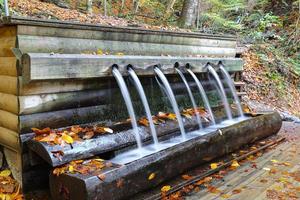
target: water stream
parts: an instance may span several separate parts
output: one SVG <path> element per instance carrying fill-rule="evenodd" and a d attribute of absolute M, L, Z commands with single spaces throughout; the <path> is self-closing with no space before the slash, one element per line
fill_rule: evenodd
<path fill-rule="evenodd" d="M 150 108 L 142 85 L 138 77 L 135 72 L 132 68 L 129 68 L 128 71 L 129 74 L 132 79 L 133 79 L 134 83 L 135 86 L 138 92 L 145 110 L 146 115 L 149 123 L 150 129 L 154 143 L 155 147 L 156 146 L 158 145 L 158 141 L 157 134 L 153 121 Z"/>
<path fill-rule="evenodd" d="M 207 96 L 203 87 L 201 83 L 193 72 L 189 69 L 186 70 L 189 72 L 189 73 L 193 78 L 196 83 L 197 86 L 203 101 L 204 101 L 204 104 L 205 108 L 208 112 L 211 117 L 211 119 L 212 125 L 216 125 L 215 117 L 213 113 Z"/>
<path fill-rule="evenodd" d="M 222 102 L 224 105 L 225 111 L 228 119 L 231 120 L 232 120 L 232 114 L 229 103 L 228 102 L 226 94 L 222 83 L 219 77 L 219 76 L 215 70 L 212 66 L 208 64 L 207 66 L 209 71 L 213 76 L 216 81 L 220 92 L 220 97 L 221 95 Z"/>
<path fill-rule="evenodd" d="M 131 121 L 132 126 L 135 136 L 136 141 L 137 143 L 138 149 L 141 149 L 142 147 L 142 143 L 141 138 L 139 133 L 138 128 L 137 122 L 134 110 L 129 92 L 123 77 L 122 75 L 117 68 L 118 67 L 114 67 L 112 71 L 113 75 L 117 81 L 118 85 L 120 89 L 126 105 Z"/>
<path fill-rule="evenodd" d="M 242 117 L 244 117 L 244 115 L 240 101 L 239 97 L 238 97 L 236 89 L 234 83 L 231 78 L 229 74 L 225 68 L 224 68 L 223 64 L 219 64 L 220 70 L 224 77 L 226 82 L 230 89 L 234 99 L 235 103 L 236 103 L 239 114 Z"/>
<path fill-rule="evenodd" d="M 190 99 L 192 103 L 193 108 L 196 115 L 196 119 L 199 126 L 199 129 L 202 129 L 203 128 L 201 120 L 201 117 L 198 111 L 197 104 L 196 106 L 195 100 L 189 85 L 183 73 L 177 68 L 175 68 L 175 69 L 180 76 L 182 80 L 184 83 L 189 95 Z"/>
<path fill-rule="evenodd" d="M 157 67 L 155 67 L 154 70 L 157 75 L 162 82 L 162 83 L 164 87 L 170 102 L 174 111 L 175 112 L 178 123 L 182 137 L 183 140 L 186 140 L 186 135 L 182 118 L 180 113 L 179 110 L 177 102 L 171 87 L 166 77 L 161 70 Z"/>

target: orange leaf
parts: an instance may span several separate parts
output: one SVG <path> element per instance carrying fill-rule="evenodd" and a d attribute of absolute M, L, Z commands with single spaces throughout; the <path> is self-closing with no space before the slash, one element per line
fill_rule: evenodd
<path fill-rule="evenodd" d="M 97 176 L 100 180 L 105 181 L 106 176 L 104 175 L 106 174 L 100 174 Z"/>
<path fill-rule="evenodd" d="M 88 133 L 87 131 L 83 137 L 83 139 L 90 139 L 94 136 L 94 132 L 93 131 L 89 131 Z"/>
<path fill-rule="evenodd" d="M 182 175 L 182 178 L 185 180 L 189 180 L 193 178 L 189 175 L 185 174 L 186 175 Z"/>
<path fill-rule="evenodd" d="M 236 189 L 232 191 L 232 194 L 238 194 L 243 190 L 239 189 Z"/>
<path fill-rule="evenodd" d="M 35 128 L 31 128 L 31 129 L 36 135 L 49 134 L 51 130 L 48 126 L 47 128 L 41 129 Z"/>
<path fill-rule="evenodd" d="M 138 121 L 139 123 L 140 124 L 147 127 L 149 126 L 149 122 L 146 118 L 142 118 Z"/>

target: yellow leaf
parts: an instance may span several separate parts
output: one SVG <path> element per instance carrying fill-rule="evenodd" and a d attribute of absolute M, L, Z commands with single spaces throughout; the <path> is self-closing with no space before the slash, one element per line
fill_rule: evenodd
<path fill-rule="evenodd" d="M 74 167 L 71 165 L 70 164 L 68 171 L 69 169 L 69 172 L 73 173 L 74 171 Z"/>
<path fill-rule="evenodd" d="M 272 159 L 271 162 L 274 163 L 279 163 L 279 161 L 274 159 Z"/>
<path fill-rule="evenodd" d="M 0 199 L 3 200 L 11 200 L 11 198 L 9 194 L 0 194 Z"/>
<path fill-rule="evenodd" d="M 238 162 L 236 161 L 237 160 L 233 161 L 231 165 L 232 167 L 236 167 L 236 168 L 240 166 Z"/>
<path fill-rule="evenodd" d="M 64 133 L 62 135 L 62 140 L 69 144 L 72 144 L 74 141 L 72 137 Z"/>
<path fill-rule="evenodd" d="M 11 171 L 7 169 L 8 170 L 4 170 L 0 172 L 0 176 L 3 177 L 7 177 L 11 175 Z"/>
<path fill-rule="evenodd" d="M 124 53 L 120 52 L 119 52 L 114 55 L 120 56 L 124 56 Z"/>
<path fill-rule="evenodd" d="M 211 169 L 216 169 L 218 166 L 218 164 L 216 163 L 211 163 L 210 165 Z"/>
<path fill-rule="evenodd" d="M 98 49 L 97 51 L 97 55 L 103 55 L 103 53 L 102 49 Z"/>
<path fill-rule="evenodd" d="M 165 187 L 164 185 L 161 189 L 161 192 L 168 192 L 171 188 L 171 186 L 167 185 Z"/>
<path fill-rule="evenodd" d="M 221 196 L 221 197 L 226 199 L 231 197 L 232 196 L 228 194 L 224 194 L 222 195 Z"/>
<path fill-rule="evenodd" d="M 109 133 L 113 133 L 113 130 L 109 128 L 104 128 L 104 131 Z"/>
<path fill-rule="evenodd" d="M 156 173 L 151 173 L 148 178 L 148 180 L 150 180 L 154 179 L 156 175 L 154 174 Z"/>

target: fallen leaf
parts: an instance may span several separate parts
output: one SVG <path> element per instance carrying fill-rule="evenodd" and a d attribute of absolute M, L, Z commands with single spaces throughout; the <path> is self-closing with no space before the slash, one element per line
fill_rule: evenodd
<path fill-rule="evenodd" d="M 161 188 L 161 192 L 168 192 L 171 188 L 171 186 L 169 185 L 165 185 L 167 186 L 164 186 Z"/>
<path fill-rule="evenodd" d="M 48 126 L 47 128 L 41 129 L 35 128 L 31 128 L 31 129 L 36 135 L 49 134 L 51 130 Z"/>
<path fill-rule="evenodd" d="M 73 138 L 65 133 L 63 133 L 62 136 L 62 140 L 66 142 L 67 144 L 71 144 L 75 142 L 74 141 Z"/>
<path fill-rule="evenodd" d="M 238 162 L 235 160 L 234 160 L 231 165 L 231 167 L 232 167 L 236 168 L 240 166 Z"/>
<path fill-rule="evenodd" d="M 148 180 L 150 180 L 154 179 L 156 175 L 154 174 L 156 173 L 152 173 L 148 176 Z"/>
<path fill-rule="evenodd" d="M 71 164 L 68 169 L 69 172 L 72 173 L 74 172 L 74 168 Z"/>
<path fill-rule="evenodd" d="M 119 179 L 117 182 L 117 187 L 119 188 L 123 187 L 124 181 L 123 179 Z"/>
<path fill-rule="evenodd" d="M 113 130 L 109 128 L 106 128 L 105 126 L 104 130 L 105 132 L 110 133 L 112 134 L 113 132 Z"/>
<path fill-rule="evenodd" d="M 106 177 L 105 174 L 100 174 L 97 176 L 101 181 L 105 181 Z"/>
<path fill-rule="evenodd" d="M 221 191 L 215 187 L 213 186 L 209 186 L 211 185 L 207 186 L 207 190 L 212 193 L 217 194 L 215 193 L 220 193 Z"/>
<path fill-rule="evenodd" d="M 137 122 L 140 124 L 146 127 L 150 126 L 149 125 L 149 121 L 145 118 L 142 118 Z"/>
<path fill-rule="evenodd" d="M 210 166 L 211 169 L 216 169 L 218 166 L 218 164 L 216 163 L 211 163 Z"/>
<path fill-rule="evenodd" d="M 182 174 L 182 178 L 185 180 L 189 180 L 193 178 L 189 175 L 185 175 L 187 174 L 183 175 Z"/>
<path fill-rule="evenodd" d="M 279 161 L 274 159 L 272 159 L 271 162 L 274 163 L 279 163 Z"/>
<path fill-rule="evenodd" d="M 221 196 L 221 197 L 226 199 L 231 197 L 232 196 L 228 194 L 224 194 L 222 195 Z"/>
<path fill-rule="evenodd" d="M 11 171 L 7 169 L 2 171 L 1 170 L 0 175 L 2 177 L 7 177 L 11 175 Z"/>
<path fill-rule="evenodd" d="M 243 190 L 239 189 L 236 189 L 232 191 L 232 194 L 238 194 Z"/>

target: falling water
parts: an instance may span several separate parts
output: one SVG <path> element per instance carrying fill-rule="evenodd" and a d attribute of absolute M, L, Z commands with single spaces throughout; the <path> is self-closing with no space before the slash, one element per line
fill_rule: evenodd
<path fill-rule="evenodd" d="M 112 71 L 113 74 L 115 78 L 116 79 L 120 89 L 126 105 L 128 112 L 130 116 L 132 127 L 135 134 L 136 141 L 137 143 L 138 149 L 141 149 L 142 147 L 141 137 L 140 137 L 139 133 L 136 119 L 132 103 L 129 93 L 128 89 L 122 76 L 117 67 L 114 67 Z"/>
<path fill-rule="evenodd" d="M 219 76 L 215 70 L 212 66 L 208 64 L 207 66 L 210 73 L 212 74 L 216 81 L 219 89 L 220 89 L 220 95 L 225 108 L 226 114 L 229 120 L 233 119 L 232 118 L 232 114 L 231 111 L 226 95 L 223 85 L 219 77 Z"/>
<path fill-rule="evenodd" d="M 128 70 L 129 74 L 132 78 L 134 82 L 134 84 L 138 92 L 143 104 L 146 114 L 149 124 L 151 132 L 155 146 L 157 146 L 158 142 L 158 140 L 156 130 L 153 121 L 149 105 L 143 88 L 141 83 L 138 77 L 135 72 L 132 68 L 129 68 Z"/>
<path fill-rule="evenodd" d="M 197 108 L 194 97 L 187 81 L 184 75 L 179 69 L 175 68 L 178 74 L 179 74 L 185 85 L 189 95 L 191 101 L 195 112 L 196 113 L 196 117 L 199 127 L 199 129 L 202 129 L 202 124 L 200 115 L 198 111 L 197 112 Z"/>
<path fill-rule="evenodd" d="M 186 140 L 186 135 L 185 133 L 183 121 L 180 113 L 179 110 L 174 94 L 169 83 L 167 79 L 161 70 L 157 67 L 155 67 L 154 70 L 155 72 L 158 76 L 162 82 L 165 88 L 165 92 L 166 92 L 168 97 L 170 101 L 177 118 L 179 126 L 183 140 Z"/>
<path fill-rule="evenodd" d="M 223 64 L 220 64 L 219 66 L 222 73 L 225 78 L 226 81 L 231 91 L 235 102 L 237 106 L 238 111 L 240 116 L 242 117 L 244 116 L 243 112 L 239 98 L 237 94 L 236 87 L 235 89 L 234 83 L 231 78 L 229 74 L 225 68 L 224 68 Z"/>
<path fill-rule="evenodd" d="M 206 109 L 211 117 L 212 125 L 216 125 L 216 123 L 215 118 L 213 113 L 209 102 L 207 96 L 203 87 L 201 83 L 193 72 L 189 69 L 187 69 L 187 70 L 193 78 L 196 83 L 197 87 L 200 92 L 202 99 L 204 102 L 205 109 Z"/>

